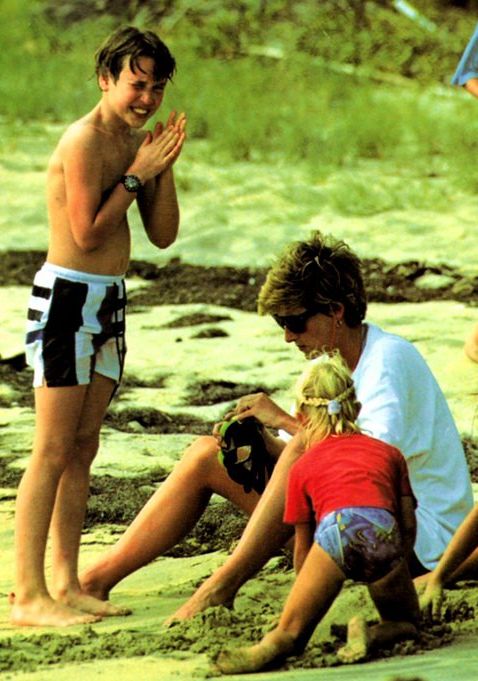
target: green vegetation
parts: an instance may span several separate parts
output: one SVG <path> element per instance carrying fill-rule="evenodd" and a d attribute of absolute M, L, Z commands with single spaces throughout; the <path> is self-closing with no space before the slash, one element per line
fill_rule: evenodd
<path fill-rule="evenodd" d="M 0 65 L 2 76 L 1 124 L 4 152 L 17 146 L 18 125 L 68 122 L 84 113 L 97 101 L 98 91 L 93 72 L 93 53 L 104 36 L 124 21 L 159 30 L 178 60 L 178 71 L 163 106 L 188 111 L 190 140 L 205 141 L 209 160 L 226 164 L 231 162 L 286 163 L 304 166 L 316 179 L 330 178 L 335 171 L 344 174 L 328 196 L 328 202 L 339 212 L 368 214 L 393 208 L 436 206 L 444 201 L 442 177 L 464 190 L 477 190 L 478 176 L 475 171 L 478 140 L 478 103 L 446 86 L 474 24 L 470 13 L 444 11 L 441 3 L 417 3 L 438 28 L 429 33 L 395 11 L 388 2 L 323 1 L 233 0 L 190 3 L 186 0 L 150 4 L 128 0 L 100 4 L 111 11 L 105 15 L 96 1 L 59 3 L 45 0 L 0 0 L 2 15 Z M 353 170 L 363 161 L 388 163 L 400 170 L 398 181 L 385 177 L 371 186 L 366 176 L 358 177 Z"/>

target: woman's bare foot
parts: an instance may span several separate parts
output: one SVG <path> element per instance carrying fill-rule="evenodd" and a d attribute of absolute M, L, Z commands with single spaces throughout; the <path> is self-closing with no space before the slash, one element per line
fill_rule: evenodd
<path fill-rule="evenodd" d="M 106 589 L 98 580 L 92 570 L 88 570 L 81 574 L 79 578 L 80 587 L 83 593 L 93 597 L 101 601 L 108 601 L 109 597 L 109 589 Z"/>
<path fill-rule="evenodd" d="M 369 648 L 369 639 L 368 628 L 365 619 L 361 616 L 354 616 L 349 622 L 347 628 L 347 644 L 337 651 L 337 655 L 340 661 L 345 664 L 350 664 L 362 660 L 367 656 Z"/>
<path fill-rule="evenodd" d="M 224 674 L 246 673 L 251 672 L 258 671 L 276 660 L 287 656 L 293 653 L 295 646 L 295 639 L 288 633 L 275 630 L 265 636 L 261 642 L 252 646 L 221 651 L 215 661 L 216 667 Z"/>
<path fill-rule="evenodd" d="M 58 602 L 80 611 L 101 617 L 122 616 L 130 615 L 132 611 L 128 608 L 120 607 L 114 605 L 108 601 L 105 601 L 81 591 L 68 591 L 56 594 Z"/>
<path fill-rule="evenodd" d="M 189 619 L 210 607 L 222 605 L 228 608 L 232 608 L 235 595 L 231 595 L 229 591 L 215 586 L 212 587 L 208 585 L 209 580 L 206 580 L 188 600 L 175 613 L 165 620 L 164 626 L 169 627 L 177 621 Z"/>
<path fill-rule="evenodd" d="M 41 596 L 29 601 L 21 602 L 11 593 L 9 600 L 12 605 L 10 620 L 12 624 L 20 626 L 48 626 L 63 627 L 82 624 L 90 624 L 100 621 L 102 618 L 97 615 L 85 613 L 61 603 L 54 601 L 50 596 Z"/>

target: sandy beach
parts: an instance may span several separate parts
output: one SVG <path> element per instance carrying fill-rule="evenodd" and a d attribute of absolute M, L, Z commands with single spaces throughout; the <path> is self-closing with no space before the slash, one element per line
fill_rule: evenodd
<path fill-rule="evenodd" d="M 462 436 L 474 484 L 478 484 L 478 446 L 477 425 L 478 367 L 463 354 L 463 342 L 477 320 L 476 196 L 451 189 L 444 178 L 430 174 L 420 178 L 431 197 L 423 208 L 395 207 L 358 215 L 340 213 L 327 198 L 341 185 L 357 189 L 357 177 L 376 199 L 394 192 L 397 203 L 409 184 L 408 170 L 395 162 L 364 160 L 358 167 L 339 169 L 325 180 L 283 162 L 273 169 L 262 163 L 208 164 L 208 148 L 202 140 L 189 143 L 176 170 L 183 221 L 178 241 L 164 253 L 153 249 L 140 228 L 137 212 L 131 209 L 133 259 L 129 272 L 128 352 L 124 380 L 104 425 L 100 450 L 95 462 L 80 559 L 82 567 L 89 565 L 121 534 L 197 434 L 206 433 L 240 395 L 264 389 L 286 409 L 291 403 L 291 386 L 303 368 L 303 358 L 283 341 L 281 331 L 270 319 L 257 316 L 254 302 L 265 272 L 284 245 L 319 228 L 347 241 L 365 261 L 365 275 L 370 301 L 368 319 L 414 342 L 430 365 L 446 395 Z M 34 424 L 31 372 L 23 364 L 24 319 L 33 273 L 43 260 L 48 238 L 43 190 L 45 167 L 51 148 L 63 129 L 59 124 L 26 127 L 18 137 L 1 128 L 8 140 L 0 154 L 0 177 L 4 198 L 0 219 L 0 311 L 0 673 L 1 679 L 75 681 L 100 678 L 104 681 L 198 679 L 215 676 L 209 659 L 221 646 L 255 640 L 273 624 L 293 580 L 290 555 L 278 555 L 238 593 L 233 612 L 220 607 L 166 630 L 161 624 L 225 558 L 240 535 L 246 519 L 216 497 L 195 531 L 173 550 L 116 586 L 111 599 L 133 609 L 131 617 L 107 619 L 93 626 L 64 630 L 12 628 L 7 600 L 13 584 L 13 533 L 15 490 L 30 453 Z M 248 677 L 254 679 L 399 681 L 447 681 L 458 672 L 462 681 L 477 681 L 478 671 L 476 608 L 478 593 L 475 583 L 462 583 L 448 592 L 443 622 L 425 628 L 418 642 L 381 652 L 369 662 L 351 667 L 337 666 L 336 654 L 348 618 L 360 609 L 371 621 L 376 615 L 363 588 L 348 584 L 318 629 L 304 656 L 277 670 Z M 447 113 L 443 99 L 429 101 Z"/>
<path fill-rule="evenodd" d="M 176 262 L 168 274 L 169 287 L 161 280 L 152 264 L 136 263 L 129 276 L 130 310 L 128 327 L 129 349 L 125 381 L 105 423 L 100 451 L 93 469 L 92 491 L 82 545 L 81 564 L 87 566 L 111 544 L 173 466 L 195 434 L 207 431 L 239 394 L 263 388 L 285 407 L 291 402 L 290 388 L 304 361 L 283 342 L 279 328 L 254 312 L 254 300 L 264 270 L 191 269 Z M 290 557 L 285 553 L 272 559 L 239 593 L 233 610 L 215 608 L 166 630 L 161 624 L 225 558 L 246 521 L 229 506 L 216 497 L 199 527 L 180 546 L 122 582 L 111 595 L 114 602 L 133 608 L 131 617 L 107 619 L 95 625 L 64 630 L 13 628 L 8 621 L 7 596 L 13 584 L 13 527 L 15 488 L 30 451 L 34 423 L 29 370 L 21 367 L 21 359 L 10 360 L 22 352 L 23 316 L 29 292 L 28 280 L 39 254 L 5 255 L 2 275 L 5 285 L 0 287 L 1 307 L 6 313 L 0 339 L 0 450 L 1 480 L 0 499 L 2 560 L 0 567 L 0 672 L 3 678 L 26 680 L 102 678 L 106 681 L 116 679 L 197 679 L 216 676 L 210 659 L 222 646 L 254 640 L 273 625 L 293 578 Z M 448 680 L 459 664 L 462 681 L 475 681 L 478 676 L 478 658 L 471 653 L 476 650 L 478 593 L 475 583 L 463 583 L 448 592 L 443 621 L 424 628 L 419 640 L 379 652 L 372 661 L 353 667 L 339 667 L 335 652 L 344 637 L 346 620 L 360 609 L 371 622 L 376 617 L 365 588 L 347 583 L 337 602 L 319 626 L 303 657 L 289 660 L 280 670 L 253 675 L 248 678 L 344 680 L 360 677 L 366 681 L 419 678 L 428 681 Z M 401 294 L 408 302 L 371 302 L 368 319 L 415 342 L 440 380 L 465 441 L 471 470 L 478 464 L 474 426 L 478 391 L 478 370 L 463 354 L 463 340 L 477 316 L 468 299 L 454 300 L 420 284 L 417 276 L 413 285 L 404 286 Z M 458 268 L 451 274 L 443 269 L 431 274 L 461 291 L 474 282 Z M 370 286 L 372 300 L 390 289 L 371 261 L 366 267 L 374 287 Z"/>
<path fill-rule="evenodd" d="M 158 115 L 165 122 L 169 110 L 187 111 L 188 138 L 173 171 L 182 215 L 178 240 L 164 252 L 150 245 L 135 204 L 127 211 L 133 245 L 128 273 L 127 356 L 123 381 L 106 415 L 98 455 L 94 462 L 80 554 L 80 571 L 95 562 L 120 536 L 174 467 L 194 437 L 209 432 L 242 394 L 265 391 L 286 410 L 292 403 L 292 388 L 306 361 L 272 320 L 256 314 L 256 298 L 268 268 L 287 243 L 308 238 L 316 228 L 347 242 L 362 259 L 369 302 L 367 320 L 412 341 L 427 360 L 446 396 L 460 433 L 478 503 L 478 365 L 465 356 L 464 341 L 478 322 L 477 176 L 475 171 L 476 99 L 449 84 L 451 73 L 474 23 L 476 3 L 414 2 L 210 2 L 68 2 L 13 0 L 2 6 L 4 61 L 0 118 L 0 557 L 0 681 L 196 681 L 218 678 L 213 657 L 224 647 L 257 641 L 274 625 L 294 579 L 291 555 L 284 549 L 239 590 L 232 609 L 217 607 L 166 628 L 165 621 L 230 554 L 248 519 L 216 495 L 196 527 L 180 544 L 119 583 L 110 595 L 113 603 L 132 609 L 131 616 L 106 618 L 92 625 L 65 628 L 15 627 L 10 622 L 9 597 L 14 587 L 14 528 L 16 491 L 31 452 L 35 423 L 31 370 L 25 365 L 24 338 L 26 312 L 34 272 L 42 265 L 49 240 L 44 178 L 51 152 L 70 121 L 84 115 L 98 94 L 89 47 L 96 35 L 125 18 L 142 26 L 157 24 L 177 56 L 178 68 Z M 378 618 L 365 586 L 348 582 L 314 634 L 304 654 L 266 672 L 228 678 L 271 681 L 478 681 L 478 581 L 459 582 L 447 592 L 440 621 L 423 622 L 418 639 L 378 650 L 361 664 L 341 665 L 337 656 L 350 617 L 361 612 L 370 624 Z M 51 578 L 50 545 L 45 570 Z"/>

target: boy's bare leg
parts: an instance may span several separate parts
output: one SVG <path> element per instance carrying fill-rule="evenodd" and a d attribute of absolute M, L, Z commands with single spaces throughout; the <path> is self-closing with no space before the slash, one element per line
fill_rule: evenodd
<path fill-rule="evenodd" d="M 101 599 L 108 599 L 109 592 L 119 581 L 163 553 L 183 539 L 195 525 L 204 511 L 213 492 L 229 500 L 246 513 L 251 514 L 260 496 L 253 491 L 246 494 L 241 486 L 232 481 L 218 459 L 218 444 L 214 437 L 205 436 L 199 438 L 191 444 L 172 472 L 143 508 L 116 544 L 94 564 L 81 575 L 80 582 L 84 591 Z"/>
<path fill-rule="evenodd" d="M 206 580 L 186 603 L 178 609 L 168 621 L 168 623 L 178 619 L 186 619 L 211 606 L 231 602 L 239 588 L 263 566 L 287 541 L 291 537 L 293 530 L 282 522 L 288 473 L 291 466 L 303 452 L 303 448 L 299 446 L 294 438 L 287 444 L 279 458 L 269 482 L 247 525 L 241 538 L 233 552 L 221 566 Z"/>
<path fill-rule="evenodd" d="M 130 615 L 130 610 L 117 607 L 82 592 L 78 577 L 78 556 L 89 490 L 90 466 L 98 450 L 100 428 L 115 385 L 112 380 L 95 373 L 86 391 L 75 441 L 75 451 L 60 479 L 52 520 L 52 546 L 53 594 L 58 601 L 82 611 L 101 616 Z"/>
<path fill-rule="evenodd" d="M 16 583 L 15 592 L 11 597 L 11 622 L 18 625 L 64 626 L 97 621 L 97 617 L 86 614 L 52 599 L 47 588 L 44 569 L 46 543 L 58 485 L 68 460 L 72 444 L 79 420 L 85 387 L 76 386 L 71 388 L 39 388 L 35 390 L 36 412 L 36 426 L 33 452 L 18 490 L 16 509 Z M 63 418 L 58 419 L 59 412 Z"/>
<path fill-rule="evenodd" d="M 347 644 L 338 651 L 338 657 L 344 663 L 353 663 L 364 659 L 371 649 L 392 642 L 409 638 L 415 638 L 418 634 L 419 608 L 417 595 L 406 562 L 402 562 L 382 579 L 369 585 L 369 591 L 382 620 L 380 623 L 369 628 L 362 616 L 358 615 L 352 618 L 348 624 L 347 639 Z"/>
<path fill-rule="evenodd" d="M 303 649 L 318 623 L 323 617 L 341 590 L 345 577 L 342 571 L 328 554 L 314 542 L 287 599 L 277 627 L 265 636 L 260 643 L 252 646 L 225 650 L 220 653 L 215 662 L 222 673 L 229 674 L 257 671 L 281 658 L 294 654 Z"/>

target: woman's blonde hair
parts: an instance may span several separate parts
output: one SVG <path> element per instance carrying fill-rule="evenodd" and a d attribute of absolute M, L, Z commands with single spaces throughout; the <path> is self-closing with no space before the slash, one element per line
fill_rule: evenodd
<path fill-rule="evenodd" d="M 361 406 L 357 400 L 353 380 L 349 369 L 338 351 L 330 353 L 323 353 L 314 360 L 298 381 L 296 388 L 296 411 L 304 417 L 303 429 L 308 447 L 313 441 L 319 441 L 332 434 L 340 434 L 360 432 L 360 427 L 355 423 Z"/>

